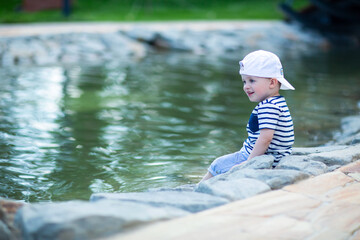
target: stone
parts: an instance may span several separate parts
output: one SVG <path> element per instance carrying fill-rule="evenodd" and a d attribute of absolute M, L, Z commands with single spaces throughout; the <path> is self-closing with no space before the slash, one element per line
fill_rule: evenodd
<path fill-rule="evenodd" d="M 359 182 L 352 182 L 348 184 L 347 185 L 346 189 L 342 188 L 337 188 L 330 190 L 327 194 L 328 199 L 329 201 L 338 202 L 345 202 L 351 204 L 360 204 L 360 184 L 357 183 Z"/>
<path fill-rule="evenodd" d="M 312 232 L 312 223 L 303 220 L 310 211 L 319 206 L 321 202 L 304 196 L 300 194 L 286 192 L 281 190 L 269 192 L 239 201 L 236 201 L 212 210 L 192 215 L 158 224 L 151 225 L 127 234 L 118 235 L 110 239 L 168 239 L 217 239 L 221 238 L 228 239 L 248 239 L 252 240 L 259 239 L 306 239 L 306 236 Z"/>
<path fill-rule="evenodd" d="M 157 47 L 157 48 L 174 50 L 183 51 L 192 51 L 192 48 L 189 46 L 185 45 L 181 38 L 178 36 L 173 36 L 168 33 L 166 34 L 160 33 L 156 33 L 154 39 L 150 42 L 149 42 L 151 45 Z"/>
<path fill-rule="evenodd" d="M 356 160 L 360 159 L 360 144 L 356 144 L 358 145 L 347 146 L 349 147 L 340 150 L 330 151 L 318 153 L 316 153 L 308 155 L 310 160 L 319 161 L 323 162 L 324 163 L 329 166 L 334 165 L 345 165 L 350 163 Z"/>
<path fill-rule="evenodd" d="M 0 221 L 0 239 L 3 240 L 10 240 L 14 239 L 14 237 L 11 232 L 7 225 L 4 222 Z"/>
<path fill-rule="evenodd" d="M 327 165 L 321 162 L 315 161 L 310 160 L 303 156 L 294 156 L 290 155 L 283 158 L 280 161 L 276 167 L 276 169 L 288 169 L 301 171 L 307 173 L 311 175 L 319 175 L 327 172 L 328 167 L 327 166 Z"/>
<path fill-rule="evenodd" d="M 300 193 L 309 196 L 313 198 L 319 198 L 322 200 L 329 200 L 328 192 L 339 187 L 342 187 L 354 181 L 355 180 L 338 171 L 334 172 L 323 174 L 313 178 L 308 179 L 297 184 L 287 186 L 282 189 L 287 191 Z"/>
<path fill-rule="evenodd" d="M 350 139 L 349 143 L 352 144 L 359 144 L 360 142 L 360 133 L 357 134 L 350 138 Z"/>
<path fill-rule="evenodd" d="M 262 155 L 253 158 L 235 167 L 229 171 L 230 175 L 231 173 L 237 171 L 240 169 L 271 169 L 275 158 L 271 155 Z"/>
<path fill-rule="evenodd" d="M 360 173 L 349 173 L 348 176 L 351 177 L 357 181 L 359 181 L 360 183 Z"/>
<path fill-rule="evenodd" d="M 129 37 L 139 41 L 147 42 L 148 43 L 154 40 L 155 36 L 158 33 L 155 31 L 151 30 L 148 28 L 135 27 L 130 30 L 124 33 Z"/>
<path fill-rule="evenodd" d="M 202 193 L 192 192 L 166 191 L 162 191 L 158 192 L 145 192 L 123 193 L 96 193 L 91 195 L 90 201 L 97 201 L 101 199 L 116 200 L 122 202 L 132 202 L 146 204 L 153 206 L 159 207 L 163 207 L 167 206 L 181 209 L 186 211 L 193 212 L 197 212 L 222 205 L 228 203 L 229 201 L 223 198 L 217 197 Z"/>
<path fill-rule="evenodd" d="M 340 165 L 331 165 L 333 166 L 328 166 L 328 172 L 331 172 L 336 170 L 342 166 Z"/>
<path fill-rule="evenodd" d="M 353 236 L 351 236 L 353 240 L 360 239 L 360 229 L 358 230 L 353 234 L 351 235 Z"/>
<path fill-rule="evenodd" d="M 25 38 L 16 38 L 11 41 L 9 41 L 9 45 L 8 50 L 13 56 L 16 56 L 20 58 L 29 58 L 33 56 L 34 52 L 34 50 L 28 47 L 30 42 L 29 39 Z"/>
<path fill-rule="evenodd" d="M 348 233 L 326 227 L 322 228 L 317 231 L 313 231 L 313 234 L 309 237 L 305 239 L 309 240 L 315 240 L 334 239 L 350 239 L 350 234 Z M 353 238 L 354 240 L 358 238 Z"/>
<path fill-rule="evenodd" d="M 340 171 L 346 174 L 349 173 L 360 173 L 360 160 L 357 161 L 342 167 L 337 170 Z"/>
<path fill-rule="evenodd" d="M 285 186 L 307 178 L 311 175 L 300 171 L 295 170 L 279 169 L 240 169 L 242 170 L 235 171 L 223 176 L 219 177 L 219 180 L 227 180 L 227 181 L 236 179 L 245 178 L 251 178 L 259 180 L 265 183 L 271 187 L 271 189 L 277 189 L 281 188 Z"/>
<path fill-rule="evenodd" d="M 217 181 L 213 183 L 206 181 L 201 182 L 197 187 L 195 191 L 212 195 L 228 199 L 228 200 L 233 201 L 247 198 L 264 192 L 271 191 L 270 187 L 266 184 L 260 181 L 255 179 L 245 178 L 232 180 L 224 181 Z"/>
<path fill-rule="evenodd" d="M 137 58 L 138 59 L 145 57 L 147 53 L 147 49 L 144 44 L 120 33 L 107 33 L 109 34 L 105 34 L 101 35 L 101 39 L 104 44 L 108 50 L 106 51 L 117 57 L 124 57 L 133 56 Z"/>
<path fill-rule="evenodd" d="M 189 192 L 193 192 L 194 190 L 197 186 L 197 184 L 185 184 L 187 185 L 183 185 L 172 188 L 166 187 L 154 188 L 148 189 L 149 192 L 166 191 L 175 191 L 184 192 L 188 191 Z"/>
<path fill-rule="evenodd" d="M 341 137 L 347 137 L 355 135 L 355 134 L 360 132 L 360 116 L 358 115 L 354 115 L 356 116 L 348 116 L 342 119 L 342 123 L 341 130 L 342 130 Z"/>
<path fill-rule="evenodd" d="M 19 209 L 23 206 L 24 206 L 24 203 L 20 202 L 12 201 L 10 200 L 0 199 L 0 239 L 8 239 L 12 240 L 15 239 L 20 239 L 20 234 L 19 229 L 14 226 L 14 219 L 15 215 Z"/>
<path fill-rule="evenodd" d="M 307 155 L 315 153 L 327 152 L 330 151 L 341 150 L 347 148 L 347 146 L 345 145 L 338 145 L 336 146 L 330 146 L 312 147 L 308 147 L 304 148 L 298 147 L 293 148 L 292 153 L 292 155 Z"/>
<path fill-rule="evenodd" d="M 232 203 L 222 207 L 223 209 L 227 208 L 228 210 L 233 209 L 233 213 L 239 215 L 266 217 L 274 216 L 279 215 L 286 215 L 293 218 L 304 220 L 312 210 L 317 208 L 323 203 L 319 200 L 308 197 L 304 195 L 293 192 L 289 192 L 282 190 L 276 190 L 261 194 L 254 197 Z"/>
<path fill-rule="evenodd" d="M 132 202 L 124 202 L 103 200 L 94 202 L 76 201 L 53 203 L 41 203 L 24 206 L 17 214 L 15 220 L 16 224 L 22 229 L 23 239 L 52 239 L 57 240 L 80 239 L 96 239 L 109 236 L 113 234 L 133 228 L 146 223 L 180 217 L 190 214 L 187 212 L 176 208 L 168 207 L 156 207 L 145 204 Z"/>
<path fill-rule="evenodd" d="M 15 65 L 15 59 L 13 55 L 8 51 L 7 51 L 2 54 L 1 63 L 1 65 L 5 67 L 10 67 Z"/>
<path fill-rule="evenodd" d="M 327 228 L 344 232 L 350 233 L 354 232 L 360 228 L 360 203 L 353 204 L 346 202 L 341 202 L 336 201 L 334 202 L 330 202 L 318 208 L 316 212 L 313 215 L 309 215 L 309 221 L 311 220 L 316 230 L 320 230 L 324 228 Z"/>
<path fill-rule="evenodd" d="M 211 33 L 207 35 L 202 44 L 207 51 L 212 53 L 213 54 L 222 54 L 225 52 L 231 52 L 241 48 L 240 47 L 244 44 L 240 41 L 239 42 L 237 37 L 233 35 L 224 34 L 220 33 L 212 32 Z"/>
<path fill-rule="evenodd" d="M 87 36 L 84 40 L 79 43 L 82 47 L 82 51 L 85 52 L 96 53 L 100 53 L 106 50 L 105 44 L 99 38 L 99 36 L 95 35 L 90 35 L 92 36 Z"/>
<path fill-rule="evenodd" d="M 142 44 L 138 42 L 132 41 L 133 42 L 129 42 L 128 47 L 129 51 L 129 55 L 133 57 L 136 61 L 137 60 L 144 58 L 147 54 L 147 49 L 144 44 Z"/>

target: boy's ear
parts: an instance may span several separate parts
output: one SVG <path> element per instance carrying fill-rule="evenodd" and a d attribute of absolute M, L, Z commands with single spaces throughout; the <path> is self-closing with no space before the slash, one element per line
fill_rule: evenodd
<path fill-rule="evenodd" d="M 271 78 L 270 81 L 270 85 L 271 87 L 275 87 L 279 85 L 280 87 L 280 85 L 279 81 L 275 78 Z"/>

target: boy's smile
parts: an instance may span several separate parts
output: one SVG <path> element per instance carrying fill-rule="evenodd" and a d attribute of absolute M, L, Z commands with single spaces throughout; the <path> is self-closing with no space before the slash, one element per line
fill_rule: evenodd
<path fill-rule="evenodd" d="M 279 95 L 278 91 L 280 86 L 278 84 L 276 79 L 272 79 L 268 78 L 251 76 L 247 75 L 242 75 L 243 83 L 244 84 L 243 89 L 249 98 L 250 102 L 260 102 L 270 97 L 274 96 Z M 273 81 L 275 80 L 276 82 Z"/>

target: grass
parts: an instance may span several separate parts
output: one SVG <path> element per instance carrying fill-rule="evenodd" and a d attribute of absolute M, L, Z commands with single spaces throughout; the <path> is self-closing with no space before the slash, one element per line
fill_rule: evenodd
<path fill-rule="evenodd" d="M 72 14 L 68 17 L 63 16 L 61 10 L 45 10 L 37 12 L 26 12 L 21 10 L 21 0 L 8 0 L 0 2 L 0 22 L 5 23 L 36 22 L 88 21 L 157 21 L 180 20 L 223 20 L 248 19 L 252 20 L 257 19 L 282 19 L 283 15 L 278 9 L 278 4 L 282 1 L 278 0 L 75 0 L 72 9 Z M 307 4 L 307 0 L 294 1 L 296 6 L 303 6 Z"/>

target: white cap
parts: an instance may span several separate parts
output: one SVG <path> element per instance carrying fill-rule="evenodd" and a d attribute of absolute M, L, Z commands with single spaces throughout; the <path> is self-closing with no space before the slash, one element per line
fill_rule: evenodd
<path fill-rule="evenodd" d="M 280 89 L 285 90 L 296 90 L 284 77 L 282 65 L 278 56 L 273 53 L 266 51 L 262 50 L 258 50 L 250 53 L 241 61 L 239 62 L 240 66 L 240 72 L 239 70 L 240 75 L 246 75 L 260 77 L 272 78 L 276 78 L 281 84 Z"/>

